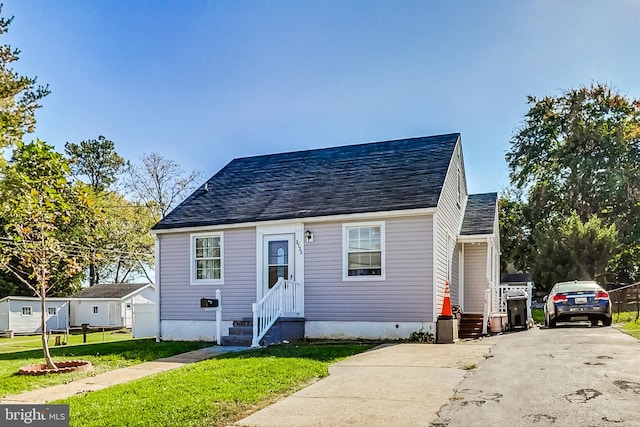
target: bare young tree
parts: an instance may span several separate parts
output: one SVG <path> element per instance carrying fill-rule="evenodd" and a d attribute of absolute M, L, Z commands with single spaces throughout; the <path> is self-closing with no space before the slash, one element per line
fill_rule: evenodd
<path fill-rule="evenodd" d="M 76 242 L 85 227 L 86 211 L 85 198 L 69 180 L 70 170 L 63 156 L 55 152 L 52 146 L 37 140 L 30 144 L 18 143 L 11 160 L 3 169 L 4 178 L 0 183 L 0 215 L 3 219 L 5 235 L 0 246 L 0 267 L 14 276 L 41 300 L 41 339 L 44 356 L 48 369 L 56 368 L 49 351 L 45 319 L 46 299 L 52 292 L 59 279 L 81 275 L 84 256 L 81 246 Z"/>
<path fill-rule="evenodd" d="M 197 186 L 202 174 L 198 171 L 185 172 L 179 164 L 170 159 L 164 158 L 156 153 L 148 153 L 143 155 L 140 163 L 129 166 L 127 176 L 127 187 L 133 197 L 148 206 L 155 220 L 158 221 L 168 214 L 178 204 Z"/>

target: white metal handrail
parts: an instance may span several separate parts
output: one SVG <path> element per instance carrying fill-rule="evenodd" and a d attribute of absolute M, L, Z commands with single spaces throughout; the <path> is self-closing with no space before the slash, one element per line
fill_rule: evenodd
<path fill-rule="evenodd" d="M 303 316 L 303 304 L 304 292 L 303 285 L 294 281 L 279 278 L 277 282 L 264 296 L 260 301 L 252 305 L 253 317 L 253 332 L 252 347 L 258 347 L 260 342 L 264 336 L 277 320 L 284 314 L 289 314 L 293 316 Z"/>

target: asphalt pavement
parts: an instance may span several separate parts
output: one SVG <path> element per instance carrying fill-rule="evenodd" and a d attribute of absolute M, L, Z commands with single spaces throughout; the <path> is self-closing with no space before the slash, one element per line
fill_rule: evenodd
<path fill-rule="evenodd" d="M 528 331 L 497 336 L 490 339 L 495 345 L 489 357 L 459 384 L 449 404 L 441 409 L 439 418 L 431 424 L 438 427 L 477 426 L 513 427 L 518 426 L 640 426 L 640 341 L 612 327 L 592 327 L 587 324 L 562 324 L 557 328 L 535 328 Z"/>

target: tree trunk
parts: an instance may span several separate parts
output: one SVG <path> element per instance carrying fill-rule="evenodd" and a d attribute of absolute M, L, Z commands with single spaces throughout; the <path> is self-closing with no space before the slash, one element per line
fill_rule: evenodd
<path fill-rule="evenodd" d="M 91 248 L 90 250 L 89 271 L 89 286 L 94 286 L 97 282 L 96 272 L 95 259 L 95 249 Z"/>
<path fill-rule="evenodd" d="M 53 361 L 50 354 L 48 342 L 48 338 L 46 332 L 46 328 L 45 315 L 46 317 L 45 307 L 46 295 L 42 291 L 41 298 L 41 333 L 42 347 L 47 368 L 52 369 L 57 369 L 57 367 Z"/>

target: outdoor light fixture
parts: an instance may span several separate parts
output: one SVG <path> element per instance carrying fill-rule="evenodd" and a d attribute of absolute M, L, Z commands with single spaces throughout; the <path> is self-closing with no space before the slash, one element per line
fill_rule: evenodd
<path fill-rule="evenodd" d="M 307 230 L 306 230 L 305 234 L 306 238 L 306 242 L 313 242 L 313 233 L 311 231 Z"/>

